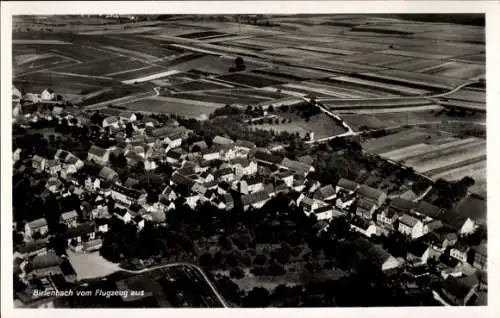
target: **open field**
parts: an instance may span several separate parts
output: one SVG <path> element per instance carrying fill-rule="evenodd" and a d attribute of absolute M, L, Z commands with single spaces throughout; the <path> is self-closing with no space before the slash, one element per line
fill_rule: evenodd
<path fill-rule="evenodd" d="M 286 131 L 290 133 L 298 133 L 304 137 L 310 132 L 314 132 L 315 139 L 319 139 L 344 133 L 347 131 L 342 126 L 338 124 L 325 114 L 321 113 L 313 116 L 307 121 L 295 114 L 289 113 L 279 113 L 280 124 L 268 124 L 268 123 L 251 126 L 256 129 L 271 130 L 278 132 Z M 290 119 L 291 123 L 281 123 L 281 118 Z"/>
<path fill-rule="evenodd" d="M 157 97 L 152 97 L 129 103 L 125 103 L 121 105 L 130 110 L 157 113 L 170 113 L 188 117 L 197 118 L 203 115 L 208 115 L 218 108 L 224 106 L 224 104 L 187 99 L 159 96 Z"/>
<path fill-rule="evenodd" d="M 486 192 L 486 141 L 475 137 L 461 138 L 452 138 L 452 134 L 439 131 L 436 126 L 436 129 L 424 129 L 416 128 L 407 130 L 384 137 L 367 141 L 362 145 L 367 151 L 379 154 L 381 157 L 413 167 L 416 171 L 426 175 L 436 180 L 440 178 L 451 181 L 459 180 L 466 176 L 472 177 L 476 182 L 470 190 L 481 195 Z"/>
<path fill-rule="evenodd" d="M 429 123 L 435 123 L 437 124 L 449 120 L 458 120 L 466 122 L 485 122 L 486 116 L 483 114 L 470 115 L 466 117 L 449 116 L 445 113 L 439 114 L 440 108 L 433 107 L 432 113 L 430 110 L 420 111 L 411 111 L 411 109 L 416 107 L 411 107 L 399 112 L 368 113 L 358 114 L 341 113 L 341 117 L 354 129 L 358 129 L 365 127 L 375 129 L 407 125 L 411 125 Z"/>

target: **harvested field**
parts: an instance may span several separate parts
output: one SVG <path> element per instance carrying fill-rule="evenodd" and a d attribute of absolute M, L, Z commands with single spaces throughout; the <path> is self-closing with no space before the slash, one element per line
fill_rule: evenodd
<path fill-rule="evenodd" d="M 377 66 L 372 66 L 361 64 L 352 63 L 334 60 L 307 60 L 297 62 L 297 65 L 309 68 L 332 72 L 338 74 L 349 74 L 367 72 L 371 72 L 380 71 L 385 69 Z"/>
<path fill-rule="evenodd" d="M 486 142 L 483 141 L 473 145 L 469 145 L 468 147 L 456 147 L 456 149 L 450 149 L 442 152 L 440 151 L 436 152 L 433 157 L 427 156 L 423 159 L 410 160 L 405 163 L 412 166 L 418 171 L 424 173 L 443 167 L 449 166 L 470 160 L 478 158 L 486 159 Z"/>
<path fill-rule="evenodd" d="M 27 75 L 23 75 L 14 79 L 14 85 L 20 89 L 29 92 L 42 92 L 44 89 L 51 88 L 57 93 L 76 94 L 81 94 L 83 91 L 86 94 L 91 91 L 100 89 L 104 87 L 113 85 L 111 80 L 96 78 L 84 78 L 45 72 L 35 72 Z"/>
<path fill-rule="evenodd" d="M 232 97 L 230 93 L 208 92 L 198 93 L 195 92 L 191 93 L 176 93 L 174 96 L 178 98 L 184 98 L 192 100 L 202 101 L 206 101 L 210 103 L 215 103 L 224 105 L 229 104 L 236 106 L 245 106 L 251 104 L 259 103 L 265 99 L 248 96 L 244 96 L 236 95 Z"/>
<path fill-rule="evenodd" d="M 464 83 L 464 81 L 456 78 L 432 75 L 395 70 L 386 70 L 375 73 L 370 73 L 358 74 L 357 77 L 372 79 L 376 79 L 387 83 L 405 85 L 412 87 L 425 87 L 429 88 L 452 89 Z"/>
<path fill-rule="evenodd" d="M 124 57 L 118 57 L 116 58 L 103 60 L 96 62 L 90 62 L 77 64 L 67 67 L 58 68 L 57 71 L 64 73 L 70 73 L 86 75 L 97 76 L 103 76 L 106 74 L 120 72 L 128 70 L 132 70 L 148 66 L 147 64 L 137 60 Z"/>
<path fill-rule="evenodd" d="M 197 32 L 184 34 L 178 35 L 178 37 L 190 39 L 196 39 L 214 36 L 225 36 L 228 34 L 218 32 L 210 31 L 204 31 L 200 32 Z"/>
<path fill-rule="evenodd" d="M 24 73 L 29 72 L 39 71 L 45 69 L 50 69 L 55 67 L 59 67 L 68 66 L 75 64 L 75 62 L 67 59 L 61 56 L 50 54 L 45 54 L 43 55 L 36 55 L 36 58 L 30 58 L 32 59 L 25 58 L 22 62 L 24 63 L 14 63 L 14 69 L 13 67 L 14 76 Z"/>
<path fill-rule="evenodd" d="M 412 59 L 409 57 L 377 53 L 365 53 L 363 54 L 356 54 L 344 56 L 338 58 L 339 60 L 349 62 L 353 62 L 370 65 L 392 67 L 393 63 L 394 64 L 405 62 Z"/>
<path fill-rule="evenodd" d="M 474 122 L 484 122 L 486 118 L 484 115 L 477 114 L 474 116 L 459 118 L 453 116 L 449 116 L 444 113 L 437 116 L 439 110 L 429 111 L 414 111 L 406 110 L 408 111 L 396 112 L 373 113 L 371 114 L 366 113 L 364 114 L 341 114 L 341 117 L 355 130 L 360 130 L 360 128 L 365 127 L 375 129 L 408 125 L 431 123 L 441 123 L 448 120 L 457 120 Z"/>
<path fill-rule="evenodd" d="M 167 69 L 165 68 L 160 66 L 154 65 L 146 65 L 148 66 L 144 66 L 134 69 L 127 69 L 122 71 L 114 72 L 107 74 L 106 75 L 114 78 L 121 81 L 149 75 L 152 74 L 158 73 Z"/>
<path fill-rule="evenodd" d="M 197 118 L 203 115 L 208 115 L 216 109 L 224 106 L 224 104 L 208 102 L 199 100 L 189 99 L 159 96 L 145 99 L 135 102 L 121 105 L 130 110 L 157 113 L 172 113 L 183 116 Z"/>
<path fill-rule="evenodd" d="M 261 87 L 277 85 L 285 83 L 285 82 L 271 78 L 250 73 L 237 73 L 220 76 L 217 78 L 230 83 L 233 82 L 237 84 L 249 86 L 254 87 Z"/>
<path fill-rule="evenodd" d="M 361 91 L 374 92 L 379 92 L 378 96 L 398 96 L 425 95 L 429 93 L 429 90 L 419 89 L 401 85 L 391 84 L 385 83 L 382 81 L 372 80 L 360 78 L 356 76 L 337 76 L 339 77 L 321 79 L 320 81 L 326 83 L 334 85 L 335 87 L 339 86 L 353 89 L 357 89 Z"/>
<path fill-rule="evenodd" d="M 177 85 L 171 86 L 170 89 L 178 92 L 189 91 L 210 90 L 213 90 L 231 88 L 231 86 L 229 85 L 225 85 L 217 83 L 212 81 L 204 80 L 201 80 L 197 81 L 192 81 Z"/>
<path fill-rule="evenodd" d="M 452 62 L 447 62 L 421 70 L 419 71 L 426 74 L 460 78 L 460 79 L 471 79 L 484 74 L 486 69 L 484 65 L 474 64 L 469 64 L 456 62 L 450 61 Z"/>
<path fill-rule="evenodd" d="M 41 44 L 58 45 L 66 45 L 71 44 L 71 43 L 59 40 L 52 40 L 34 39 L 13 39 L 12 42 L 13 45 L 24 45 L 22 44 L 29 45 L 37 45 Z"/>
<path fill-rule="evenodd" d="M 366 141 L 362 145 L 367 152 L 379 154 L 395 150 L 400 148 L 422 143 L 431 140 L 427 137 L 435 138 L 440 137 L 437 133 L 423 129 L 416 128 L 411 130 L 407 130 L 379 138 Z"/>
<path fill-rule="evenodd" d="M 158 69 L 153 73 L 147 73 L 151 75 L 147 75 L 142 77 L 134 78 L 123 81 L 124 84 L 132 84 L 150 81 L 152 80 L 164 78 L 177 73 L 177 71 L 173 70 L 167 71 L 164 69 Z"/>
<path fill-rule="evenodd" d="M 481 103 L 486 103 L 486 92 L 484 91 L 475 90 L 471 89 L 462 89 L 446 96 L 446 99 L 452 100 L 467 101 Z"/>

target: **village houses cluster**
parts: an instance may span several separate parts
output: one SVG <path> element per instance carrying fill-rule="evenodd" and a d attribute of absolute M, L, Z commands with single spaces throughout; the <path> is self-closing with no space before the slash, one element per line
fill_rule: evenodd
<path fill-rule="evenodd" d="M 123 222 L 135 224 L 140 232 L 148 221 L 158 226 L 165 224 L 167 213 L 176 207 L 180 195 L 178 189 L 184 189 L 183 202 L 193 208 L 207 201 L 220 209 L 229 211 L 235 207 L 235 192 L 239 195 L 244 210 L 251 214 L 251 209 L 258 209 L 280 192 L 288 193 L 291 205 L 300 206 L 307 215 L 314 214 L 318 220 L 326 222 L 350 214 L 350 227 L 365 236 L 387 235 L 396 230 L 413 241 L 406 258 L 396 258 L 379 246 L 367 240 L 358 240 L 356 244 L 384 271 L 410 264 L 416 267 L 448 251 L 451 258 L 457 261 L 458 265 L 443 271 L 443 277 L 462 275 L 472 268 L 486 270 L 486 254 L 484 245 L 478 248 L 461 244 L 461 238 L 474 232 L 477 226 L 475 219 L 449 211 L 445 211 L 422 200 L 415 195 L 389 198 L 385 192 L 350 180 L 342 179 L 336 184 L 324 185 L 307 177 L 315 171 L 313 159 L 306 155 L 293 160 L 272 154 L 268 149 L 258 148 L 251 141 L 230 139 L 225 136 L 216 136 L 209 147 L 205 141 L 194 142 L 183 148 L 192 132 L 173 119 L 163 123 L 144 115 L 140 120 L 132 113 L 122 113 L 104 118 L 102 128 L 108 128 L 117 144 L 106 149 L 93 145 L 84 159 L 71 154 L 71 149 L 59 149 L 53 158 L 45 158 L 39 155 L 31 156 L 30 163 L 33 169 L 48 176 L 45 190 L 62 197 L 75 194 L 82 198 L 81 214 L 74 210 L 62 212 L 59 222 L 68 228 L 65 237 L 69 248 L 78 253 L 90 253 L 100 249 L 103 234 L 109 230 L 108 221 L 113 215 Z M 24 243 L 16 246 L 14 258 L 16 275 L 29 285 L 33 276 L 55 289 L 52 276 L 62 277 L 62 281 L 73 282 L 77 278 L 68 259 L 48 249 L 49 226 L 45 218 L 27 220 L 24 229 Z M 154 173 L 159 164 L 169 164 L 174 172 L 155 203 L 148 202 L 146 190 L 137 188 L 138 181 L 130 177 L 123 183 L 110 164 L 110 157 L 123 153 L 129 166 L 143 164 L 145 173 Z M 52 112 L 32 114 L 26 118 L 76 118 L 67 125 L 85 125 L 89 120 L 82 115 L 72 115 L 56 108 Z M 96 165 L 101 168 L 94 174 L 87 175 L 83 184 L 74 176 L 88 164 Z M 131 124 L 134 130 L 131 137 L 123 138 L 126 124 Z M 14 149 L 14 163 L 18 160 L 21 149 Z M 109 210 L 109 200 L 115 203 L 113 210 Z"/>

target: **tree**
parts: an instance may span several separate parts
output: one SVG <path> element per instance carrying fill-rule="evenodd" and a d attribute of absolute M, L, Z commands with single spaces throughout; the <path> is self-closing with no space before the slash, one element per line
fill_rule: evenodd
<path fill-rule="evenodd" d="M 132 135 L 134 131 L 133 127 L 131 123 L 127 123 L 125 129 L 126 137 L 128 138 L 132 137 Z"/>
<path fill-rule="evenodd" d="M 254 287 L 242 301 L 242 306 L 245 307 L 254 307 L 259 308 L 268 307 L 270 304 L 270 295 L 268 290 L 264 288 L 260 287 Z"/>
<path fill-rule="evenodd" d="M 269 111 L 267 112 L 272 112 L 270 113 L 274 112 L 274 109 L 273 105 L 269 105 L 267 110 Z"/>
<path fill-rule="evenodd" d="M 230 270 L 230 277 L 234 279 L 240 279 L 244 277 L 245 277 L 245 273 L 241 268 L 237 267 Z"/>

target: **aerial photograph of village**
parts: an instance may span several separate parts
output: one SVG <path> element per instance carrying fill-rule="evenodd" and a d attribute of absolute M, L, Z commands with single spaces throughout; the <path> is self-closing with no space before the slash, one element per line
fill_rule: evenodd
<path fill-rule="evenodd" d="M 19 15 L 12 18 L 12 126 L 12 193 L 13 293 L 15 308 L 179 308 L 466 306 L 486 306 L 488 290 L 487 267 L 485 15 L 481 14 L 349 14 L 281 15 L 245 14 L 237 15 Z"/>

